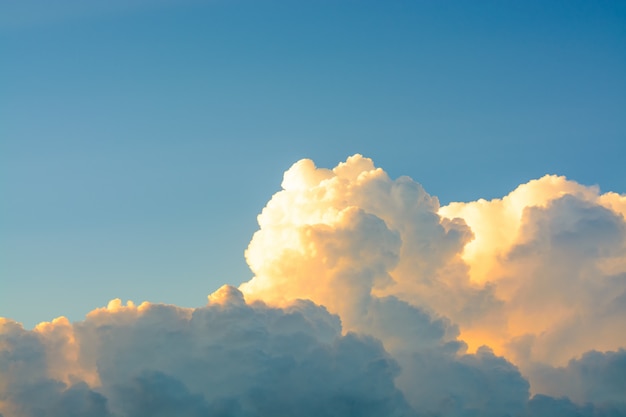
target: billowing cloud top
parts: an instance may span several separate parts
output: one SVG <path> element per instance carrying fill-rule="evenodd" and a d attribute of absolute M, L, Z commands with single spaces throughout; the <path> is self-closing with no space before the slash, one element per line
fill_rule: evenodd
<path fill-rule="evenodd" d="M 318 169 L 311 160 L 300 160 L 285 173 L 281 191 L 274 195 L 258 218 L 259 226 L 245 254 L 255 277 L 238 288 L 225 286 L 209 296 L 207 306 L 192 309 L 146 303 L 138 305 L 114 300 L 75 324 L 62 317 L 29 331 L 9 319 L 0 319 L 0 412 L 3 417 L 56 416 L 418 416 L 626 416 L 626 196 L 598 191 L 558 176 L 547 176 L 520 186 L 502 199 L 450 204 L 444 208 L 417 183 L 406 176 L 393 180 L 370 160 L 356 154 L 332 169 Z"/>

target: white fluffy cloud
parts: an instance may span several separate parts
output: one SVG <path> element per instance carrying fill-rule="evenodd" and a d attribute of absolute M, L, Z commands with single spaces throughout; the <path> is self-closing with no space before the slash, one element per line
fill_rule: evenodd
<path fill-rule="evenodd" d="M 122 303 L 118 300 L 91 312 L 83 322 L 69 323 L 64 317 L 27 331 L 11 320 L 0 319 L 0 412 L 3 417 L 76 416 L 136 417 L 145 416 L 426 416 L 581 416 L 626 415 L 626 388 L 623 384 L 626 332 L 626 196 L 606 192 L 551 175 L 522 185 L 501 199 L 451 204 L 445 207 L 408 176 L 393 180 L 370 160 L 356 154 L 332 169 L 318 169 L 310 159 L 297 162 L 285 173 L 282 190 L 273 196 L 258 218 L 260 228 L 251 240 L 245 256 L 255 276 L 237 289 L 227 286 L 210 295 L 207 306 L 193 309 L 165 305 Z"/>

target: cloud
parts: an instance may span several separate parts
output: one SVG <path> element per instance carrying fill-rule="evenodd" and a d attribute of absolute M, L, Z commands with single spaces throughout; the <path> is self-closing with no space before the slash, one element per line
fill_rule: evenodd
<path fill-rule="evenodd" d="M 598 414 L 594 414 L 594 410 L 592 405 L 579 406 L 573 403 L 572 401 L 565 397 L 557 398 L 539 394 L 534 396 L 528 403 L 526 414 L 529 417 L 591 417 Z"/>
<path fill-rule="evenodd" d="M 620 348 L 619 350 L 606 352 L 590 351 L 578 358 L 571 359 L 566 366 L 553 368 L 542 364 L 535 364 L 533 369 L 538 391 L 557 397 L 566 397 L 579 404 L 592 405 L 596 413 L 605 413 L 609 415 L 626 415 L 626 377 L 626 350 Z"/>
<path fill-rule="evenodd" d="M 89 314 L 86 320 L 72 325 L 72 332 L 56 332 L 53 328 L 67 326 L 63 320 L 48 324 L 32 331 L 25 330 L 15 323 L 6 321 L 0 333 L 0 367 L 3 371 L 2 412 L 8 416 L 31 416 L 92 415 L 96 416 L 223 415 L 259 416 L 274 415 L 331 416 L 352 415 L 375 416 L 386 415 L 409 416 L 413 413 L 393 381 L 400 369 L 377 339 L 352 333 L 342 335 L 339 319 L 308 301 L 297 301 L 284 308 L 269 307 L 262 303 L 247 304 L 240 292 L 229 286 L 212 295 L 207 307 L 191 309 L 145 303 L 138 307 L 131 303 L 125 306 L 116 301 Z M 70 337 L 80 348 L 68 369 L 79 369 L 84 375 L 96 370 L 99 382 L 90 387 L 75 374 L 60 376 L 74 381 L 71 386 L 53 378 L 58 362 L 65 363 L 67 359 L 59 345 L 68 345 Z M 67 340 L 59 342 L 58 333 L 64 334 Z"/>
<path fill-rule="evenodd" d="M 450 298 L 481 297 L 481 291 L 467 288 L 469 281 L 460 256 L 463 245 L 471 240 L 472 233 L 465 223 L 441 218 L 438 214 L 439 201 L 425 192 L 421 186 L 407 177 L 391 180 L 383 170 L 374 167 L 372 160 L 356 155 L 331 170 L 316 168 L 311 160 L 301 160 L 285 173 L 282 190 L 273 196 L 258 218 L 260 230 L 255 233 L 246 252 L 246 259 L 256 277 L 240 286 L 241 290 L 249 297 L 276 303 L 295 298 L 307 298 L 324 305 L 341 316 L 345 326 L 353 328 L 353 318 L 362 315 L 358 308 L 373 295 L 401 295 L 411 293 L 411 304 L 436 310 L 434 304 L 440 300 L 446 314 L 464 308 L 449 302 Z M 459 288 L 467 289 L 464 294 Z"/>
<path fill-rule="evenodd" d="M 456 341 L 468 343 L 471 352 L 486 344 L 518 365 L 534 385 L 530 363 L 560 366 L 592 349 L 614 350 L 626 345 L 624 329 L 626 313 L 626 197 L 613 193 L 601 194 L 598 187 L 588 187 L 558 176 L 547 176 L 522 185 L 500 200 L 452 203 L 444 208 L 418 184 L 407 177 L 392 179 L 368 159 L 356 154 L 331 170 L 317 168 L 311 160 L 301 160 L 285 173 L 282 190 L 273 196 L 259 217 L 259 228 L 245 254 L 255 277 L 240 287 L 248 297 L 278 304 L 293 298 L 308 298 L 339 315 L 347 329 L 367 333 L 381 339 L 396 358 L 399 349 L 419 352 L 425 346 L 440 346 Z M 407 333 L 407 324 L 429 323 L 441 323 L 437 334 L 423 324 L 418 337 L 398 336 Z M 385 312 L 379 307 L 384 297 L 394 297 L 396 304 L 404 303 L 421 314 L 410 314 L 408 307 Z M 403 369 L 410 365 L 398 359 Z"/>
<path fill-rule="evenodd" d="M 612 193 L 600 194 L 598 187 L 586 187 L 561 177 L 547 176 L 521 186 L 502 199 L 467 203 L 453 203 L 439 211 L 445 216 L 461 216 L 475 233 L 476 240 L 466 246 L 463 257 L 469 266 L 473 282 L 491 286 L 494 295 L 505 306 L 500 313 L 506 318 L 506 327 L 489 331 L 492 345 L 523 367 L 526 362 L 540 361 L 554 365 L 565 365 L 570 358 L 578 356 L 591 349 L 614 350 L 626 345 L 626 336 L 622 330 L 626 309 L 626 227 L 624 205 L 626 197 Z M 471 337 L 476 330 L 467 325 L 461 335 Z"/>
<path fill-rule="evenodd" d="M 115 300 L 89 313 L 84 321 L 71 323 L 62 317 L 28 331 L 8 319 L 0 319 L 0 412 L 3 417 L 81 415 L 121 417 L 142 416 L 401 416 L 577 416 L 626 415 L 623 387 L 626 302 L 626 196 L 600 191 L 557 176 L 547 176 L 520 186 L 501 199 L 450 204 L 444 207 L 408 176 L 392 179 L 369 159 L 356 154 L 332 169 L 317 168 L 311 160 L 300 160 L 285 173 L 281 190 L 273 196 L 258 217 L 259 227 L 245 253 L 254 277 L 238 288 L 224 286 L 209 296 L 206 307 L 190 308 Z"/>
<path fill-rule="evenodd" d="M 58 373 L 60 364 L 69 365 L 64 349 L 70 340 L 59 340 L 58 333 L 65 333 L 64 329 L 68 324 L 66 320 L 58 320 L 54 323 L 49 323 L 43 332 L 39 328 L 32 331 L 24 330 L 20 324 L 4 319 L 0 319 L 0 381 L 0 411 L 2 416 L 39 417 L 74 416 L 88 416 L 109 417 L 106 398 L 89 388 L 86 383 L 73 376 L 73 382 L 68 384 L 62 381 L 67 372 Z M 57 328 L 59 332 L 50 332 L 52 326 Z M 75 368 L 68 365 L 68 372 Z"/>
<path fill-rule="evenodd" d="M 621 416 L 626 415 L 626 378 L 626 352 L 623 348 L 617 351 L 605 352 L 591 351 L 586 353 L 580 358 L 570 360 L 567 366 L 554 368 L 543 364 L 534 364 L 534 372 L 537 389 L 547 394 L 537 394 L 529 402 L 527 406 L 527 416 L 557 416 L 578 417 Z"/>

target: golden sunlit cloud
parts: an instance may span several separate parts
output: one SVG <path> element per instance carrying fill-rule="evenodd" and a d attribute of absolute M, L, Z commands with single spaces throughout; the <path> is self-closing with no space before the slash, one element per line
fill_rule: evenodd
<path fill-rule="evenodd" d="M 569 359 L 594 348 L 608 350 L 626 346 L 626 333 L 622 332 L 624 307 L 617 300 L 626 292 L 626 249 L 626 237 L 623 213 L 625 197 L 614 193 L 600 194 L 598 187 L 587 187 L 559 176 L 549 175 L 522 185 L 501 199 L 449 204 L 443 207 L 418 184 L 405 176 L 393 181 L 369 159 L 356 155 L 331 170 L 318 168 L 309 160 L 300 161 L 284 174 L 283 190 L 274 195 L 259 217 L 260 230 L 255 234 L 245 255 L 256 277 L 239 287 L 248 297 L 278 304 L 290 299 L 307 298 L 325 306 L 341 316 L 346 330 L 373 331 L 360 321 L 372 297 L 394 296 L 412 305 L 449 319 L 459 327 L 462 338 L 473 352 L 481 345 L 489 345 L 498 353 L 517 360 L 519 366 L 536 360 L 554 365 L 565 365 Z M 523 356 L 519 340 L 526 340 Z"/>
<path fill-rule="evenodd" d="M 469 416 L 574 416 L 626 415 L 626 382 L 618 377 L 626 371 L 626 226 L 626 197 L 551 175 L 523 184 L 501 199 L 455 202 L 443 207 L 416 182 L 407 177 L 392 179 L 369 159 L 357 154 L 331 169 L 317 168 L 311 159 L 298 161 L 285 173 L 281 188 L 258 216 L 259 227 L 244 255 L 255 277 L 236 288 L 225 285 L 209 296 L 207 306 L 194 308 L 116 300 L 89 313 L 84 321 L 71 324 L 64 316 L 27 331 L 13 320 L 0 319 L 0 417 L 87 415 L 109 417 L 177 415 L 182 416 L 393 416 L 442 415 Z"/>

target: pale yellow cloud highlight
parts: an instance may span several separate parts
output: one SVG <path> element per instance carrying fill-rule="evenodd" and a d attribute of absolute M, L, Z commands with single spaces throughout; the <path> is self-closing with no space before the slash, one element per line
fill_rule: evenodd
<path fill-rule="evenodd" d="M 502 199 L 486 200 L 464 203 L 456 202 L 441 208 L 438 214 L 450 218 L 460 218 L 470 226 L 475 238 L 464 247 L 462 258 L 469 265 L 472 282 L 493 285 L 496 297 L 505 303 L 507 325 L 505 331 L 489 332 L 482 326 L 461 326 L 461 337 L 474 348 L 483 341 L 489 341 L 496 351 L 509 357 L 521 353 L 509 350 L 512 342 L 519 349 L 521 337 L 531 337 L 532 352 L 530 358 L 564 366 L 571 357 L 593 348 L 614 349 L 626 343 L 626 338 L 617 329 L 625 323 L 623 319 L 604 315 L 602 321 L 591 317 L 610 305 L 623 289 L 622 280 L 609 278 L 626 273 L 626 252 L 624 246 L 624 234 L 617 229 L 623 228 L 626 209 L 626 197 L 615 193 L 600 194 L 597 186 L 587 187 L 560 176 L 548 175 L 521 185 Z M 597 219 L 603 208 L 611 211 L 616 225 L 603 231 L 601 218 Z M 594 255 L 588 255 L 594 244 L 583 252 L 571 245 L 579 245 L 598 239 L 598 246 L 603 248 Z M 608 293 L 598 290 L 606 285 L 615 286 Z M 586 221 L 590 223 L 583 236 L 577 229 L 584 227 Z M 560 199 L 566 195 L 571 203 L 563 204 Z M 557 203 L 564 207 L 560 212 L 553 211 Z M 574 207 L 570 213 L 566 209 L 568 205 Z M 557 239 L 553 241 L 544 241 L 540 239 Z M 611 236 L 612 231 L 621 236 Z"/>
<path fill-rule="evenodd" d="M 439 214 L 450 219 L 461 218 L 469 225 L 474 235 L 474 239 L 465 246 L 462 257 L 468 264 L 470 268 L 469 274 L 473 282 L 484 283 L 498 278 L 502 273 L 497 270 L 500 260 L 518 240 L 524 210 L 528 207 L 538 206 L 543 208 L 548 202 L 567 194 L 575 195 L 586 200 L 598 199 L 598 187 L 585 187 L 562 176 L 547 175 L 539 179 L 530 181 L 519 186 L 505 197 L 488 201 L 483 199 L 471 202 L 453 202 L 439 209 Z"/>
<path fill-rule="evenodd" d="M 283 190 L 273 196 L 258 218 L 260 230 L 255 233 L 246 252 L 246 258 L 255 275 L 254 279 L 241 285 L 240 289 L 245 293 L 248 299 L 261 299 L 267 302 L 280 305 L 297 298 L 307 298 L 325 305 L 335 312 L 342 313 L 344 321 L 360 298 L 367 296 L 373 286 L 383 286 L 390 281 L 388 270 L 392 268 L 397 260 L 398 238 L 379 217 L 371 215 L 361 207 L 361 202 L 371 199 L 364 193 L 368 186 L 380 181 L 389 182 L 388 178 L 383 171 L 374 167 L 372 161 L 359 155 L 355 155 L 331 170 L 316 168 L 311 160 L 298 161 L 284 175 Z"/>
<path fill-rule="evenodd" d="M 34 333 L 37 334 L 46 341 L 46 345 L 55 347 L 47 351 L 48 377 L 69 384 L 74 380 L 79 379 L 87 382 L 92 385 L 97 385 L 99 382 L 95 366 L 88 370 L 81 365 L 80 356 L 80 347 L 76 339 L 73 326 L 66 317 L 61 316 L 49 322 L 43 322 L 38 324 L 34 329 Z"/>
<path fill-rule="evenodd" d="M 285 173 L 282 190 L 273 196 L 259 217 L 260 230 L 255 234 L 245 255 L 255 277 L 240 287 L 247 297 L 281 305 L 295 298 L 309 298 L 341 316 L 347 331 L 355 327 L 369 297 L 393 296 L 438 316 L 448 317 L 458 326 L 471 351 L 486 343 L 499 354 L 560 364 L 592 347 L 594 337 L 603 337 L 603 349 L 613 349 L 626 343 L 616 330 L 620 317 L 596 323 L 603 307 L 593 302 L 611 304 L 612 296 L 592 289 L 611 284 L 616 295 L 622 290 L 621 283 L 605 277 L 626 272 L 622 232 L 611 232 L 612 226 L 596 231 L 594 224 L 623 224 L 626 197 L 614 193 L 600 194 L 598 187 L 581 185 L 562 176 L 548 175 L 521 185 L 501 199 L 449 204 L 443 207 L 410 178 L 391 179 L 369 159 L 356 154 L 331 170 L 317 168 L 311 160 L 301 160 Z M 590 238 L 596 239 L 598 247 L 614 248 L 587 255 L 597 245 L 588 243 Z M 584 328 L 572 325 L 578 316 L 586 324 Z M 566 338 L 570 341 L 565 349 L 558 348 Z"/>
<path fill-rule="evenodd" d="M 41 322 L 32 331 L 43 339 L 45 345 L 53 347 L 46 352 L 48 357 L 47 366 L 48 377 L 70 385 L 78 379 L 85 382 L 92 387 L 100 386 L 100 382 L 96 363 L 90 360 L 89 355 L 80 350 L 85 350 L 85 346 L 81 346 L 77 341 L 76 329 L 66 317 L 61 316 L 49 322 Z M 116 313 L 124 313 L 139 314 L 149 308 L 150 304 L 145 302 L 138 306 L 129 300 L 125 306 L 120 299 L 112 299 L 106 307 L 93 309 L 86 317 L 95 320 L 109 320 L 115 317 Z"/>

